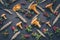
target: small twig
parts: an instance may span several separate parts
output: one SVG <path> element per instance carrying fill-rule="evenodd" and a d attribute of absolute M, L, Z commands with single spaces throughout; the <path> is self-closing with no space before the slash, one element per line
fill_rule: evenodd
<path fill-rule="evenodd" d="M 60 17 L 60 12 L 54 20 L 52 25 L 53 25 L 57 22 Z"/>
<path fill-rule="evenodd" d="M 42 3 L 46 1 L 47 0 L 44 0 L 39 3 Z"/>
<path fill-rule="evenodd" d="M 4 6 L 4 2 L 1 0 L 0 1 Z"/>
<path fill-rule="evenodd" d="M 11 14 L 13 13 L 11 11 L 7 9 L 2 9 L 4 10 Z"/>
<path fill-rule="evenodd" d="M 30 7 L 34 2 L 34 1 L 28 6 L 28 10 Z"/>
<path fill-rule="evenodd" d="M 23 22 L 27 23 L 26 19 L 21 16 L 17 11 L 16 14 Z"/>
<path fill-rule="evenodd" d="M 16 38 L 20 33 L 20 31 L 19 31 L 13 35 L 11 39 L 12 40 Z"/>
<path fill-rule="evenodd" d="M 13 22 L 11 21 L 9 22 L 3 26 L 2 27 L 0 30 L 1 31 L 5 29 L 7 27 Z"/>
<path fill-rule="evenodd" d="M 41 11 L 45 12 L 45 11 L 41 6 L 37 6 Z"/>
<path fill-rule="evenodd" d="M 38 34 L 39 33 L 44 37 L 46 37 L 41 31 L 37 29 Z"/>
<path fill-rule="evenodd" d="M 60 7 L 60 3 L 56 8 L 54 12 L 55 13 Z"/>

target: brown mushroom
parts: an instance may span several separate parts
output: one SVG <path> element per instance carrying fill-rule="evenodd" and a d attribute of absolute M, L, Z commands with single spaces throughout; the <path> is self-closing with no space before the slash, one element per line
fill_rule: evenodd
<path fill-rule="evenodd" d="M 21 9 L 21 4 L 15 4 L 17 5 L 13 6 L 13 11 L 17 11 Z"/>
<path fill-rule="evenodd" d="M 36 19 L 38 18 L 34 18 L 33 20 L 32 18 L 31 24 L 33 25 L 37 25 L 40 29 L 41 26 L 38 20 Z"/>
<path fill-rule="evenodd" d="M 19 22 L 15 25 L 18 27 L 20 27 L 20 29 L 24 29 L 22 27 L 22 22 Z"/>
<path fill-rule="evenodd" d="M 29 5 L 28 9 L 33 10 L 36 14 L 40 14 L 39 13 L 36 8 L 37 6 L 37 4 L 32 4 L 35 2 L 33 2 Z"/>
<path fill-rule="evenodd" d="M 6 14 L 2 14 L 1 17 L 4 17 L 2 18 L 7 19 L 6 16 Z"/>
<path fill-rule="evenodd" d="M 50 21 L 47 21 L 46 23 L 50 28 L 51 26 Z"/>
<path fill-rule="evenodd" d="M 53 13 L 54 12 L 52 8 L 53 3 L 51 3 L 47 5 L 44 7 L 51 9 L 49 10 Z"/>

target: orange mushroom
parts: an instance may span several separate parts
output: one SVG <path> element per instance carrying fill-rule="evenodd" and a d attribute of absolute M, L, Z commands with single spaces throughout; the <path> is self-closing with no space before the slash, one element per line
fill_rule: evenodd
<path fill-rule="evenodd" d="M 39 13 L 36 8 L 37 6 L 37 4 L 33 4 L 33 2 L 29 5 L 28 9 L 33 10 L 36 14 L 40 14 Z"/>
<path fill-rule="evenodd" d="M 13 8 L 13 11 L 17 11 L 21 9 L 21 5 L 20 4 L 16 4 Z"/>
<path fill-rule="evenodd" d="M 46 23 L 50 28 L 51 26 L 50 21 L 46 22 Z"/>
<path fill-rule="evenodd" d="M 6 14 L 2 14 L 1 17 L 4 17 L 2 18 L 7 19 L 6 16 Z"/>
<path fill-rule="evenodd" d="M 21 23 L 23 22 L 19 22 L 15 25 L 21 28 L 19 29 L 23 29 Z"/>
<path fill-rule="evenodd" d="M 41 26 L 38 20 L 36 19 L 38 18 L 34 18 L 33 20 L 32 18 L 31 24 L 34 25 L 38 26 L 40 29 Z"/>
<path fill-rule="evenodd" d="M 47 5 L 44 7 L 51 9 L 49 10 L 53 13 L 54 12 L 52 8 L 53 3 L 51 3 Z"/>

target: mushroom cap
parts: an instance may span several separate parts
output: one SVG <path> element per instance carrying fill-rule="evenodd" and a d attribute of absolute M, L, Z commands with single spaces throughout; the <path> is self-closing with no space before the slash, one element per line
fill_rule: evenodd
<path fill-rule="evenodd" d="M 49 4 L 44 7 L 48 8 L 52 6 L 54 4 L 52 3 Z"/>
<path fill-rule="evenodd" d="M 35 22 L 37 19 L 38 18 L 33 18 L 35 19 L 32 19 L 31 23 L 32 25 L 34 21 Z"/>
<path fill-rule="evenodd" d="M 28 7 L 29 10 L 31 6 L 34 2 L 35 1 L 33 1 Z"/>
<path fill-rule="evenodd" d="M 13 11 L 17 11 L 21 9 L 21 5 L 20 4 L 16 4 L 13 8 Z"/>
<path fill-rule="evenodd" d="M 1 17 L 5 16 L 7 14 L 2 14 Z"/>
<path fill-rule="evenodd" d="M 37 4 L 33 4 L 29 6 L 28 9 L 34 9 L 35 6 L 36 8 Z"/>
<path fill-rule="evenodd" d="M 23 22 L 19 22 L 15 25 L 18 26 Z"/>

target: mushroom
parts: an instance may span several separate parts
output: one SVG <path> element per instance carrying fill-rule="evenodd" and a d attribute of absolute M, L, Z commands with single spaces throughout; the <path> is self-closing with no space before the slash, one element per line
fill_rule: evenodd
<path fill-rule="evenodd" d="M 37 18 L 33 18 L 35 19 L 32 19 L 31 24 L 36 25 L 40 28 L 41 26 L 39 22 L 38 20 L 37 22 Z"/>
<path fill-rule="evenodd" d="M 50 9 L 52 13 L 54 12 L 52 8 L 53 3 L 51 3 L 45 6 L 45 7 Z"/>
<path fill-rule="evenodd" d="M 23 29 L 21 23 L 23 22 L 19 22 L 15 25 L 21 28 L 19 29 Z"/>
<path fill-rule="evenodd" d="M 37 4 L 33 4 L 34 2 L 34 1 L 29 5 L 28 9 L 33 10 L 36 14 L 40 14 L 39 13 L 36 8 L 37 6 Z"/>
<path fill-rule="evenodd" d="M 51 27 L 51 25 L 49 21 L 45 23 L 47 24 L 47 25 Z"/>
<path fill-rule="evenodd" d="M 1 17 L 4 17 L 2 18 L 7 19 L 6 16 L 6 14 L 2 14 Z"/>
<path fill-rule="evenodd" d="M 17 11 L 21 9 L 21 5 L 20 4 L 16 4 L 13 8 L 13 11 Z"/>

